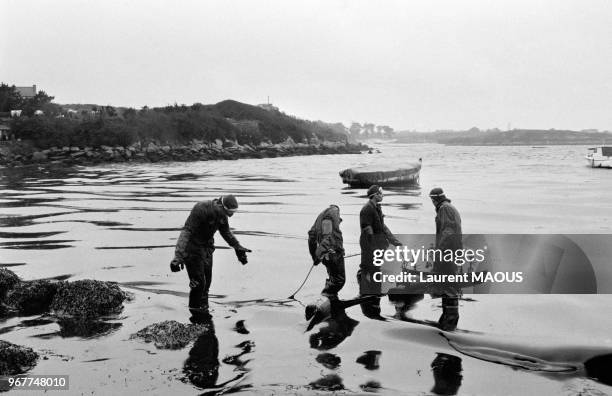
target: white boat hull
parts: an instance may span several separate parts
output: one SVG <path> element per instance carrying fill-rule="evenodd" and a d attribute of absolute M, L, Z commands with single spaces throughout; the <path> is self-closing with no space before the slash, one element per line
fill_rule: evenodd
<path fill-rule="evenodd" d="M 594 158 L 590 156 L 586 156 L 587 165 L 593 168 L 612 168 L 612 159 L 600 159 Z"/>

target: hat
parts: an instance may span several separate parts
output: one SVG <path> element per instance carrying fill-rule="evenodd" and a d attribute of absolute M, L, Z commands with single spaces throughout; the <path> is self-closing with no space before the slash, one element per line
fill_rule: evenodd
<path fill-rule="evenodd" d="M 237 200 L 235 196 L 230 194 L 231 195 L 226 195 L 221 197 L 221 203 L 223 207 L 229 210 L 234 210 L 238 209 L 238 204 Z"/>
<path fill-rule="evenodd" d="M 381 193 L 382 191 L 381 187 L 377 185 L 373 185 L 367 190 L 367 194 L 368 198 L 378 193 Z"/>
<path fill-rule="evenodd" d="M 445 194 L 442 188 L 438 187 L 434 188 L 430 191 L 429 196 L 432 198 L 436 198 L 445 197 Z"/>

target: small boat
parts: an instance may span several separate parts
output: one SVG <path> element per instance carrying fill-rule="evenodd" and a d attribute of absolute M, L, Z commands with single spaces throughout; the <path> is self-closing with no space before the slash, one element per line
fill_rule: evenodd
<path fill-rule="evenodd" d="M 599 146 L 597 147 L 589 148 L 589 152 L 585 157 L 589 166 L 595 168 L 612 168 L 612 146 Z"/>
<path fill-rule="evenodd" d="M 361 188 L 367 188 L 374 184 L 382 186 L 391 186 L 415 184 L 419 184 L 419 175 L 422 163 L 422 158 L 417 162 L 410 163 L 403 167 L 368 166 L 362 167 L 350 168 L 343 170 L 339 173 L 342 179 L 343 183 L 348 184 L 352 187 Z"/>

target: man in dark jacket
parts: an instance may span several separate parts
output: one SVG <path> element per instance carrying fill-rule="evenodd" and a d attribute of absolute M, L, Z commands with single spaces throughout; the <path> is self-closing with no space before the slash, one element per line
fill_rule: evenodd
<path fill-rule="evenodd" d="M 374 266 L 373 261 L 374 251 L 379 249 L 386 250 L 390 244 L 397 246 L 401 246 L 402 242 L 398 240 L 384 223 L 384 216 L 380 204 L 383 199 L 383 192 L 381 187 L 374 185 L 367 190 L 368 201 L 363 207 L 360 212 L 360 222 L 361 234 L 360 238 L 361 256 L 360 268 L 357 274 L 357 278 L 360 288 L 360 295 L 381 295 L 381 284 L 373 281 L 373 274 L 379 271 L 380 267 Z M 377 319 L 380 318 L 380 297 L 369 300 L 361 305 L 362 312 L 368 317 Z"/>
<path fill-rule="evenodd" d="M 331 299 L 338 299 L 338 293 L 345 284 L 345 270 L 343 240 L 342 233 L 340 229 L 341 220 L 339 207 L 335 205 L 331 205 L 326 209 L 320 213 L 308 233 L 308 238 L 309 250 L 315 266 L 322 262 L 326 267 L 328 275 L 324 289 L 321 294 Z"/>
<path fill-rule="evenodd" d="M 192 314 L 191 322 L 200 322 L 208 317 L 208 294 L 212 279 L 212 270 L 214 246 L 214 234 L 218 231 L 228 244 L 235 249 L 238 259 L 243 265 L 247 263 L 247 253 L 252 251 L 241 246 L 230 230 L 228 220 L 238 208 L 238 203 L 234 195 L 227 195 L 216 200 L 199 202 L 195 205 L 186 221 L 178 239 L 175 250 L 175 256 L 170 265 L 171 272 L 177 272 L 186 267 L 190 282 L 189 309 Z"/>
<path fill-rule="evenodd" d="M 448 249 L 455 251 L 463 248 L 462 239 L 461 218 L 457 210 L 446 196 L 442 188 L 433 188 L 429 195 L 436 210 L 436 244 L 435 248 L 443 252 Z M 442 296 L 442 300 L 443 312 L 438 323 L 443 330 L 451 331 L 456 329 L 459 318 L 458 305 L 458 292 L 451 291 Z M 437 260 L 434 264 L 433 271 L 438 273 L 447 274 L 457 274 L 457 265 L 451 260 Z"/>

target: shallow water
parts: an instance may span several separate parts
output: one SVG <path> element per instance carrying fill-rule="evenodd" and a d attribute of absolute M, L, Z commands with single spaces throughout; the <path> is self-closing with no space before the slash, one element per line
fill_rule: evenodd
<path fill-rule="evenodd" d="M 396 321 L 381 322 L 365 319 L 356 307 L 346 311 L 359 324 L 335 323 L 306 334 L 302 303 L 315 299 L 325 280 L 324 269 L 317 267 L 295 301 L 285 299 L 296 290 L 310 266 L 305 235 L 318 213 L 330 203 L 340 204 L 347 255 L 359 252 L 358 213 L 365 200 L 364 191 L 343 187 L 337 171 L 355 165 L 422 160 L 421 187 L 386 190 L 384 206 L 388 226 L 396 233 L 434 233 L 434 212 L 426 193 L 433 186 L 442 186 L 462 214 L 464 233 L 526 233 L 609 234 L 612 226 L 612 201 L 603 198 L 612 188 L 612 171 L 586 168 L 582 156 L 586 148 L 578 146 L 524 147 L 448 147 L 437 145 L 386 145 L 380 146 L 381 154 L 315 156 L 187 163 L 127 164 L 56 169 L 45 168 L 0 169 L 0 265 L 7 265 L 23 279 L 60 277 L 72 280 L 87 278 L 120 282 L 136 296 L 120 316 L 95 323 L 86 329 L 75 329 L 69 324 L 34 317 L 10 319 L 0 324 L 1 339 L 49 351 L 32 374 L 71 374 L 72 391 L 124 394 L 147 391 L 160 394 L 169 389 L 182 395 L 204 390 L 187 380 L 183 364 L 189 356 L 218 351 L 219 373 L 203 387 L 247 392 L 308 393 L 317 389 L 419 394 L 444 391 L 465 394 L 580 394 L 612 393 L 611 387 L 589 378 L 576 363 L 585 357 L 612 352 L 612 302 L 609 295 L 522 296 L 474 295 L 475 301 L 462 301 L 460 328 L 471 331 L 446 337 L 431 327 Z M 179 351 L 160 351 L 151 345 L 128 339 L 130 334 L 152 323 L 170 318 L 186 322 L 187 273 L 172 274 L 167 270 L 177 235 L 194 202 L 229 193 L 237 194 L 241 207 L 230 223 L 241 243 L 254 251 L 243 268 L 218 236 L 212 287 L 216 343 L 209 338 Z M 439 300 L 424 299 L 413 312 L 416 318 L 434 320 L 440 315 Z M 348 281 L 340 296 L 349 299 L 358 293 L 354 276 L 360 258 L 346 258 Z M 530 351 L 543 360 L 513 365 Z M 385 302 L 384 313 L 391 315 L 395 309 Z M 489 350 L 474 349 L 475 345 L 489 345 Z"/>

